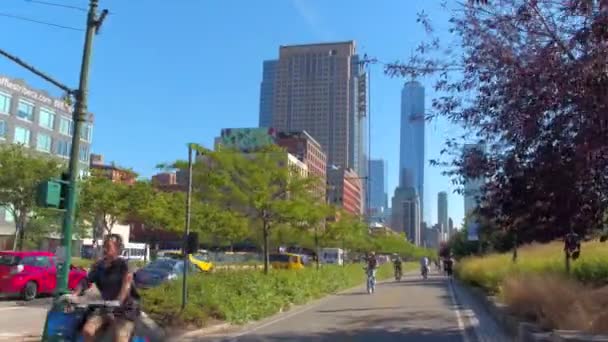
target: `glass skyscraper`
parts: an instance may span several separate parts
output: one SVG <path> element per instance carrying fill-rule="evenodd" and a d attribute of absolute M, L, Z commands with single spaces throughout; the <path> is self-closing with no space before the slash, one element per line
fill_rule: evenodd
<path fill-rule="evenodd" d="M 402 90 L 401 107 L 400 157 L 399 172 L 400 180 L 399 184 L 403 187 L 415 187 L 420 198 L 420 211 L 421 217 L 424 217 L 424 182 L 425 158 L 425 89 L 418 81 L 410 81 L 405 84 Z"/>
<path fill-rule="evenodd" d="M 370 215 L 375 218 L 383 218 L 386 214 L 388 204 L 387 195 L 387 161 L 381 159 L 370 160 Z"/>

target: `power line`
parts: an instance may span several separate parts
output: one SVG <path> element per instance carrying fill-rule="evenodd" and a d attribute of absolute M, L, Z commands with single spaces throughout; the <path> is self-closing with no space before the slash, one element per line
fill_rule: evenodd
<path fill-rule="evenodd" d="M 12 14 L 0 12 L 0 16 L 5 17 L 11 18 L 28 22 L 32 22 L 35 23 L 54 27 L 59 28 L 76 31 L 84 31 L 84 29 L 68 26 L 61 25 L 38 20 Z"/>
<path fill-rule="evenodd" d="M 50 6 L 66 8 L 77 10 L 84 12 L 85 12 L 89 11 L 85 8 L 79 7 L 78 6 L 68 5 L 57 3 L 45 1 L 35 0 L 23 0 L 27 2 L 40 4 Z"/>

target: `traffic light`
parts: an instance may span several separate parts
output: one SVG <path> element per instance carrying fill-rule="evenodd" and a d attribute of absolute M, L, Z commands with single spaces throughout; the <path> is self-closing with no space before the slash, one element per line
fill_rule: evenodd
<path fill-rule="evenodd" d="M 61 201 L 61 196 L 62 184 L 59 182 L 51 180 L 40 183 L 37 190 L 37 205 L 41 207 L 50 208 L 59 208 Z"/>
<path fill-rule="evenodd" d="M 69 192 L 69 173 L 65 172 L 64 171 L 61 175 L 61 183 L 60 202 L 59 209 L 63 209 L 64 210 L 66 209 L 68 192 Z"/>
<path fill-rule="evenodd" d="M 67 195 L 69 187 L 69 177 L 67 173 L 63 173 L 60 180 L 49 180 L 39 184 L 37 190 L 36 202 L 38 206 L 46 208 L 65 209 Z"/>

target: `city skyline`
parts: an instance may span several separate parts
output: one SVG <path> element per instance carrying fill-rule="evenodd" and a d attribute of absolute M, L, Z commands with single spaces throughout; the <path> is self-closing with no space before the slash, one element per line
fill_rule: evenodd
<path fill-rule="evenodd" d="M 356 40 L 359 53 L 386 60 L 397 60 L 409 55 L 425 32 L 416 22 L 416 12 L 423 10 L 442 18 L 441 5 L 429 2 L 404 3 L 396 0 L 355 6 L 344 0 L 330 2 L 307 0 L 306 5 L 316 19 L 314 26 L 298 7 L 288 1 L 275 1 L 271 7 L 261 7 L 254 3 L 244 3 L 235 8 L 225 3 L 177 3 L 170 7 L 153 5 L 142 8 L 133 2 L 111 2 L 111 10 L 122 15 L 110 16 L 98 38 L 92 62 L 89 110 L 96 114 L 93 150 L 136 170 L 143 177 L 150 177 L 157 172 L 157 163 L 186 158 L 186 143 L 195 142 L 211 148 L 220 129 L 227 127 L 256 127 L 259 123 L 260 89 L 264 61 L 277 59 L 277 46 L 302 43 Z M 6 18 L 0 21 L 0 30 L 19 33 L 5 36 L 4 48 L 71 86 L 78 85 L 77 73 L 82 55 L 82 34 L 75 32 Z M 372 126 L 371 156 L 388 160 L 390 167 L 387 182 L 391 195 L 398 182 L 400 94 L 404 79 L 387 77 L 380 66 L 370 65 L 369 70 L 373 98 L 371 102 Z M 438 157 L 446 136 L 460 136 L 460 128 L 440 119 L 427 124 L 427 155 L 429 159 Z M 52 97 L 62 97 L 62 93 L 47 83 L 5 59 L 0 59 L 2 74 L 26 80 L 33 88 L 47 90 Z M 5 11 L 30 15 L 43 18 L 61 15 L 63 10 L 16 1 L 5 4 Z M 427 167 L 425 192 L 430 194 L 445 190 L 451 193 L 455 189 L 440 168 Z M 462 195 L 450 193 L 450 215 L 459 227 L 463 216 Z M 433 197 L 425 195 L 425 220 L 435 219 Z M 83 23 L 79 15 L 61 17 L 63 24 L 80 28 Z M 419 81 L 427 86 L 426 107 L 437 94 L 426 79 Z M 168 25 L 150 26 L 148 22 L 166 20 Z M 241 25 L 253 26 L 256 30 L 238 30 Z M 371 16 L 382 16 L 383 20 L 368 20 Z M 189 46 L 188 53 L 180 53 L 185 46 Z M 192 40 L 205 43 L 191 45 Z M 261 22 L 257 18 L 270 16 Z M 209 53 L 209 47 L 214 47 L 214 53 Z M 444 37 L 451 37 L 448 31 Z"/>

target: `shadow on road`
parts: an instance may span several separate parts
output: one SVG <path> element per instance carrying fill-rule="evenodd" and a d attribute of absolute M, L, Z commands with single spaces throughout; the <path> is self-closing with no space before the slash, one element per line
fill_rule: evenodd
<path fill-rule="evenodd" d="M 358 312 L 367 311 L 388 310 L 392 310 L 401 309 L 403 308 L 399 306 L 396 306 L 392 307 L 380 307 L 360 308 L 349 308 L 345 309 L 329 310 L 319 310 L 315 312 L 322 313 L 328 313 L 349 312 Z"/>
<path fill-rule="evenodd" d="M 443 330 L 439 331 L 426 328 L 400 328 L 396 329 L 374 328 L 366 328 L 347 331 L 331 331 L 319 333 L 294 334 L 283 334 L 259 336 L 250 336 L 238 338 L 236 341 L 241 342 L 259 342 L 263 341 L 274 342 L 279 342 L 288 341 L 293 342 L 332 341 L 338 342 L 347 341 L 384 342 L 399 341 L 428 342 L 462 342 L 462 337 L 460 331 L 456 330 Z M 229 340 L 220 340 L 223 341 L 231 341 Z"/>

